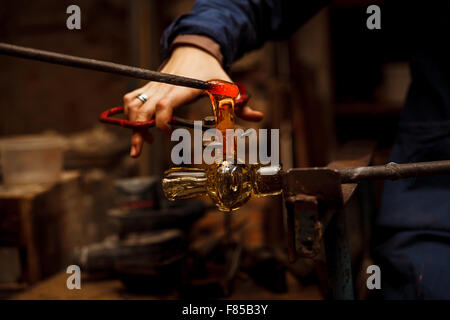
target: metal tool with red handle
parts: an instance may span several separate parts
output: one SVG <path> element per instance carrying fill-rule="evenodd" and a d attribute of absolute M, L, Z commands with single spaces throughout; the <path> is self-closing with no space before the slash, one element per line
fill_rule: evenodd
<path fill-rule="evenodd" d="M 117 125 L 126 128 L 138 130 L 139 129 L 147 129 L 155 126 L 155 120 L 146 121 L 138 122 L 129 121 L 129 120 L 112 117 L 113 115 L 123 114 L 124 110 L 123 106 L 118 106 L 105 111 L 100 114 L 99 119 L 102 122 L 108 124 Z M 244 85 L 240 83 L 235 83 L 239 89 L 239 95 L 235 102 L 235 108 L 242 108 L 246 106 L 249 99 L 249 96 Z M 194 128 L 194 120 L 192 120 L 176 117 L 174 116 L 169 123 L 174 126 Z M 209 122 L 204 122 L 203 125 L 204 129 L 214 128 L 214 122 L 213 121 Z"/>

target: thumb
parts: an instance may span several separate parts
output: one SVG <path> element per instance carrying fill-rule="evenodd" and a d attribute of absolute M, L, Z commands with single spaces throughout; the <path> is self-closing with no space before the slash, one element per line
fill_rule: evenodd
<path fill-rule="evenodd" d="M 264 115 L 262 112 L 254 110 L 249 106 L 243 106 L 245 107 L 240 107 L 235 110 L 236 115 L 242 119 L 255 122 L 261 121 L 263 119 Z"/>

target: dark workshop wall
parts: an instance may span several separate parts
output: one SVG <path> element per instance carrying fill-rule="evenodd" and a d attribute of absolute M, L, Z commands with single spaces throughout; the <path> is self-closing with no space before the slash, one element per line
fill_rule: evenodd
<path fill-rule="evenodd" d="M 45 130 L 55 130 L 62 133 L 69 133 L 89 128 L 96 123 L 98 114 L 103 110 L 121 103 L 122 96 L 127 88 L 127 78 L 97 72 L 87 71 L 1 56 L 0 61 L 0 135 L 31 133 L 39 133 Z M 105 1 L 93 1 L 81 0 L 76 2 L 82 9 L 82 29 L 71 31 L 66 28 L 66 9 L 74 1 L 53 1 L 49 0 L 35 1 L 15 0 L 17 1 L 2 1 L 0 8 L 0 41 L 64 53 L 123 63 L 130 63 L 128 12 L 128 1 L 111 0 Z"/>

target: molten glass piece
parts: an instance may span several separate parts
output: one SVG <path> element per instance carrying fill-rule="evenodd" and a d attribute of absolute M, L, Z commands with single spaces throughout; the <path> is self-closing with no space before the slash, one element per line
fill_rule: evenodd
<path fill-rule="evenodd" d="M 235 158 L 236 152 L 234 145 L 227 146 L 227 129 L 235 129 L 234 102 L 239 93 L 238 87 L 232 83 L 216 80 L 210 80 L 211 87 L 207 91 L 212 103 L 216 126 L 223 136 L 223 149 L 222 162 L 213 164 L 204 169 L 198 168 L 173 168 L 166 171 L 162 183 L 165 196 L 170 200 L 190 198 L 208 194 L 220 211 L 229 212 L 239 208 L 248 201 L 252 194 L 256 196 L 264 196 L 280 194 L 282 190 L 282 171 L 280 166 L 262 167 L 258 165 L 248 165 L 238 163 Z"/>
<path fill-rule="evenodd" d="M 248 201 L 252 195 L 258 197 L 270 196 L 282 193 L 282 170 L 280 166 L 273 166 L 261 167 L 257 165 L 234 164 L 228 163 L 225 159 L 222 163 L 210 166 L 205 169 L 197 168 L 172 168 L 166 171 L 162 183 L 165 196 L 170 200 L 174 200 L 190 198 L 208 195 L 213 201 L 220 211 L 227 212 L 233 211 L 238 209 Z"/>
<path fill-rule="evenodd" d="M 225 155 L 224 159 L 230 159 L 235 157 L 235 148 L 232 146 L 227 146 L 226 141 L 227 135 L 226 130 L 235 128 L 234 102 L 239 93 L 238 87 L 234 84 L 216 80 L 210 80 L 211 88 L 205 92 L 207 92 L 211 100 L 215 119 L 216 127 L 222 134 L 223 142 L 223 151 Z"/>

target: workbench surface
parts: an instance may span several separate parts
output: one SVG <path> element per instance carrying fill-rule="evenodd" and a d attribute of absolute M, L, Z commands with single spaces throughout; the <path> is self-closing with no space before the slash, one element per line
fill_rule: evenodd
<path fill-rule="evenodd" d="M 81 280 L 81 290 L 68 290 L 66 286 L 66 280 L 69 275 L 64 272 L 61 272 L 49 278 L 12 297 L 13 300 L 67 300 L 71 299 L 80 300 L 110 300 L 133 299 L 153 300 L 154 299 L 178 299 L 177 293 L 159 296 L 153 295 L 135 294 L 127 292 L 120 280 Z M 250 280 L 245 280 L 239 279 L 236 283 L 234 292 L 228 299 L 288 299 L 292 300 L 303 299 L 309 300 L 314 299 L 323 299 L 318 287 L 313 285 L 307 286 L 301 286 L 291 275 L 287 276 L 288 293 L 273 293 L 255 284 Z"/>

